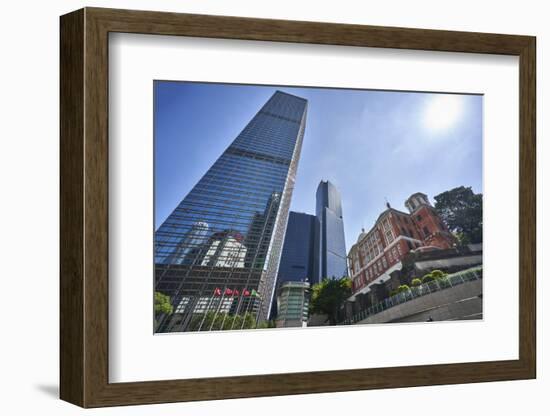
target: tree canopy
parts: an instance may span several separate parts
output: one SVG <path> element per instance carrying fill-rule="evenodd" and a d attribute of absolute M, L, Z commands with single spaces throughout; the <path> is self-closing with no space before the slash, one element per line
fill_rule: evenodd
<path fill-rule="evenodd" d="M 336 325 L 338 321 L 338 311 L 348 297 L 351 296 L 351 289 L 352 285 L 351 280 L 347 276 L 339 279 L 332 279 L 324 278 L 320 283 L 314 284 L 311 291 L 310 308 L 310 313 L 326 314 L 328 317 L 331 325 Z"/>
<path fill-rule="evenodd" d="M 483 223 L 482 210 L 482 194 L 475 194 L 470 187 L 461 186 L 444 192 L 434 197 L 435 201 L 435 208 L 439 215 L 459 240 L 461 244 L 478 243 L 482 242 Z"/>
<path fill-rule="evenodd" d="M 154 311 L 156 315 L 163 314 L 170 314 L 174 311 L 170 301 L 170 297 L 160 292 L 154 292 Z"/>

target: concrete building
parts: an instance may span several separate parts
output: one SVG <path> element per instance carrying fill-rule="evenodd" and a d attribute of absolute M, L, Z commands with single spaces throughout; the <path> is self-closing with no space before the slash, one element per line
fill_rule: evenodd
<path fill-rule="evenodd" d="M 279 287 L 277 295 L 277 315 L 275 319 L 275 323 L 276 327 L 303 327 L 307 326 L 309 302 L 309 292 L 310 284 L 307 282 L 294 282 L 290 281 L 284 283 Z"/>

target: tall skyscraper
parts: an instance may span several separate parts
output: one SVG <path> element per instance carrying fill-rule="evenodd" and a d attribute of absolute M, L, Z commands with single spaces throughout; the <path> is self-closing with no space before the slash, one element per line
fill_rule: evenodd
<path fill-rule="evenodd" d="M 319 279 L 319 248 L 318 243 L 319 237 L 319 223 L 317 217 L 313 215 L 291 211 L 289 217 L 278 274 L 278 283 L 286 281 L 305 281 L 306 279 L 312 284 L 317 283 Z"/>
<path fill-rule="evenodd" d="M 308 282 L 312 285 L 319 281 L 319 222 L 316 216 L 308 214 L 290 211 L 277 278 L 277 290 L 286 282 Z M 271 317 L 275 317 L 277 313 L 277 303 L 274 296 Z"/>
<path fill-rule="evenodd" d="M 162 316 L 158 318 L 158 331 L 208 330 L 212 328 L 206 315 L 226 313 L 243 315 L 252 314 L 257 322 L 267 319 L 270 310 L 288 217 L 289 208 L 306 124 L 307 100 L 277 90 L 159 228 L 155 234 L 155 290 L 170 296 L 175 313 L 170 317 Z M 184 159 L 182 163 L 193 163 Z"/>
<path fill-rule="evenodd" d="M 347 256 L 345 240 L 341 199 L 338 189 L 329 181 L 321 181 L 317 189 L 316 196 L 316 215 L 319 220 L 320 226 L 320 278 L 338 278 L 348 275 L 347 268 Z"/>

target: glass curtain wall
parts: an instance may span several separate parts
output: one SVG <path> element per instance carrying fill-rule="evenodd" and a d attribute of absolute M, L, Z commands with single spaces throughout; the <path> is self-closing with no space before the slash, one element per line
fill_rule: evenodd
<path fill-rule="evenodd" d="M 307 100 L 277 90 L 169 216 L 155 233 L 155 290 L 169 296 L 173 307 L 173 314 L 155 316 L 155 332 L 201 331 L 219 329 L 239 329 L 253 327 L 268 317 L 288 217 L 288 213 L 306 122 Z M 181 163 L 194 163 L 191 159 Z"/>

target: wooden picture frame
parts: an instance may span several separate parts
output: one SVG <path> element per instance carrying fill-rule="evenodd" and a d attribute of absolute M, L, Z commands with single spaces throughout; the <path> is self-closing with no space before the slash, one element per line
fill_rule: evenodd
<path fill-rule="evenodd" d="M 535 37 L 523 36 L 276 20 L 92 8 L 86 8 L 62 16 L 60 21 L 61 39 L 60 63 L 61 69 L 60 113 L 61 154 L 60 339 L 60 395 L 62 399 L 83 407 L 93 407 L 327 392 L 536 378 L 536 257 L 536 239 L 535 58 Z M 519 359 L 515 360 L 330 371 L 127 383 L 109 383 L 108 372 L 108 67 L 108 36 L 109 32 L 116 32 L 285 42 L 510 55 L 519 56 L 520 183 L 519 324 Z"/>

